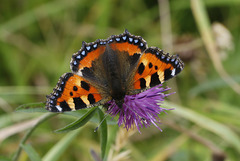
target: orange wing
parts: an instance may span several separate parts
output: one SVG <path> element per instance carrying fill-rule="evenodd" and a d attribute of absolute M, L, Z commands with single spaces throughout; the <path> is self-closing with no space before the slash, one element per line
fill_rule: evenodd
<path fill-rule="evenodd" d="M 179 73 L 181 72 L 184 67 L 184 63 L 181 61 L 179 57 L 175 55 L 173 56 L 168 56 L 170 55 L 163 52 L 163 51 L 157 48 L 148 48 L 142 55 L 138 64 L 138 68 L 134 77 L 134 88 L 137 89 L 143 89 L 152 87 L 162 83 L 167 80 L 173 77 Z"/>
<path fill-rule="evenodd" d="M 123 34 L 111 36 L 108 40 L 108 42 L 112 50 L 117 50 L 121 52 L 128 52 L 129 55 L 132 56 L 137 53 L 140 54 L 147 48 L 147 44 L 145 40 L 142 37 L 133 35 L 131 34 L 126 30 L 125 31 Z"/>
<path fill-rule="evenodd" d="M 120 75 L 123 79 L 127 79 L 131 73 L 136 67 L 138 63 L 140 57 L 143 52 L 147 47 L 146 41 L 139 36 L 135 36 L 131 34 L 125 29 L 125 32 L 119 35 L 111 35 L 108 39 L 102 40 L 99 39 L 91 43 L 85 43 L 84 41 L 82 47 L 77 53 L 73 54 L 72 59 L 70 65 L 73 73 L 78 75 L 89 81 L 98 85 L 104 88 L 108 73 L 107 72 L 104 66 L 103 59 L 110 59 L 105 57 L 111 57 L 113 53 L 114 55 L 113 57 L 117 58 L 120 63 L 119 70 Z"/>
<path fill-rule="evenodd" d="M 99 56 L 103 54 L 105 50 L 106 46 L 106 40 L 101 40 L 103 41 L 98 40 L 92 43 L 85 43 L 84 41 L 82 47 L 77 53 L 73 54 L 72 59 L 70 63 L 70 64 L 72 71 L 73 72 L 81 76 L 81 75 L 80 71 L 84 68 L 90 68 L 92 67 L 92 63 L 95 59 L 99 58 Z"/>
<path fill-rule="evenodd" d="M 54 89 L 52 93 L 49 95 L 47 97 L 46 109 L 52 112 L 57 112 L 72 111 L 89 107 L 94 106 L 101 102 L 102 98 L 102 97 L 98 90 L 94 87 L 90 85 L 88 81 L 81 77 L 72 73 L 64 73 L 60 78 L 57 85 Z"/>
<path fill-rule="evenodd" d="M 146 41 L 139 36 L 135 36 L 131 34 L 126 30 L 123 34 L 110 36 L 108 39 L 103 40 L 99 39 L 94 42 L 90 43 L 87 43 L 83 42 L 82 47 L 77 53 L 73 54 L 72 59 L 70 63 L 71 68 L 73 73 L 75 73 L 81 76 L 82 76 L 81 70 L 92 67 L 92 62 L 97 59 L 104 53 L 106 49 L 106 45 L 109 45 L 110 48 L 115 51 L 117 50 L 121 52 L 128 52 L 131 57 L 135 54 L 140 54 L 147 48 L 147 44 Z"/>

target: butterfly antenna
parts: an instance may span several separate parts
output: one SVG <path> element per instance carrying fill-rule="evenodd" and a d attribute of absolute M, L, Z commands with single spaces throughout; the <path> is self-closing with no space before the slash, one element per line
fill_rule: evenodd
<path fill-rule="evenodd" d="M 104 117 L 99 124 L 94 130 L 94 132 L 97 132 L 98 129 L 101 125 L 108 115 L 108 113 L 106 113 L 105 112 Z"/>

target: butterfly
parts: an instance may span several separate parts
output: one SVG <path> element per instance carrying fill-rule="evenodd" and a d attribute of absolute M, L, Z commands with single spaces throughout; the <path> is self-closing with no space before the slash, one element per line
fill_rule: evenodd
<path fill-rule="evenodd" d="M 113 35 L 106 39 L 99 39 L 94 42 L 88 43 L 83 42 L 80 50 L 73 54 L 70 64 L 71 72 L 63 74 L 60 78 L 56 86 L 51 94 L 47 96 L 46 109 L 52 112 L 59 112 L 72 111 L 95 106 L 108 104 L 106 103 L 113 100 L 120 109 L 124 102 L 124 97 L 127 95 L 132 95 L 137 94 L 162 83 L 180 73 L 184 69 L 184 64 L 177 54 L 171 56 L 160 49 L 156 47 L 148 47 L 146 41 L 141 37 L 132 35 L 126 30 L 121 35 Z"/>

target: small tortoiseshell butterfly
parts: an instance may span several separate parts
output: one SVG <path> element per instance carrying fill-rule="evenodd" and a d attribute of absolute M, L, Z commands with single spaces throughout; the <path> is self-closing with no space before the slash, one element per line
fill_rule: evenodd
<path fill-rule="evenodd" d="M 73 54 L 72 59 L 70 64 L 72 73 L 66 73 L 61 76 L 56 86 L 51 94 L 47 96 L 46 109 L 52 112 L 57 112 L 72 111 L 99 105 L 105 105 L 109 100 L 114 100 L 118 107 L 122 107 L 125 95 L 133 95 L 144 91 L 150 88 L 160 84 L 176 75 L 182 71 L 184 64 L 177 55 L 172 56 L 155 47 L 148 47 L 146 41 L 141 37 L 132 35 L 127 30 L 122 34 L 118 35 L 114 35 L 106 39 L 97 40 L 91 43 L 87 43 L 83 42 L 82 47 L 77 53 Z"/>

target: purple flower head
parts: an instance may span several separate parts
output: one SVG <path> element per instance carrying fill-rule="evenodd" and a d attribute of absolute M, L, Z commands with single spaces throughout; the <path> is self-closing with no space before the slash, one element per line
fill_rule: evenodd
<path fill-rule="evenodd" d="M 106 112 L 110 114 L 110 115 L 114 117 L 118 114 L 119 114 L 118 124 L 120 127 L 123 123 L 125 127 L 128 131 L 132 126 L 136 126 L 139 132 L 141 133 L 140 131 L 140 127 L 148 127 L 152 124 L 157 127 L 160 131 L 162 131 L 158 126 L 156 123 L 160 123 L 160 119 L 158 115 L 162 112 L 165 112 L 167 110 L 173 110 L 160 107 L 158 104 L 162 102 L 166 96 L 168 96 L 173 93 L 167 94 L 162 93 L 164 92 L 170 89 L 171 88 L 164 88 L 160 86 L 162 86 L 161 84 L 157 86 L 149 89 L 141 93 L 133 95 L 126 95 L 124 99 L 124 102 L 121 109 L 118 107 L 114 100 L 109 101 L 108 103 L 110 104 L 107 111 Z"/>

